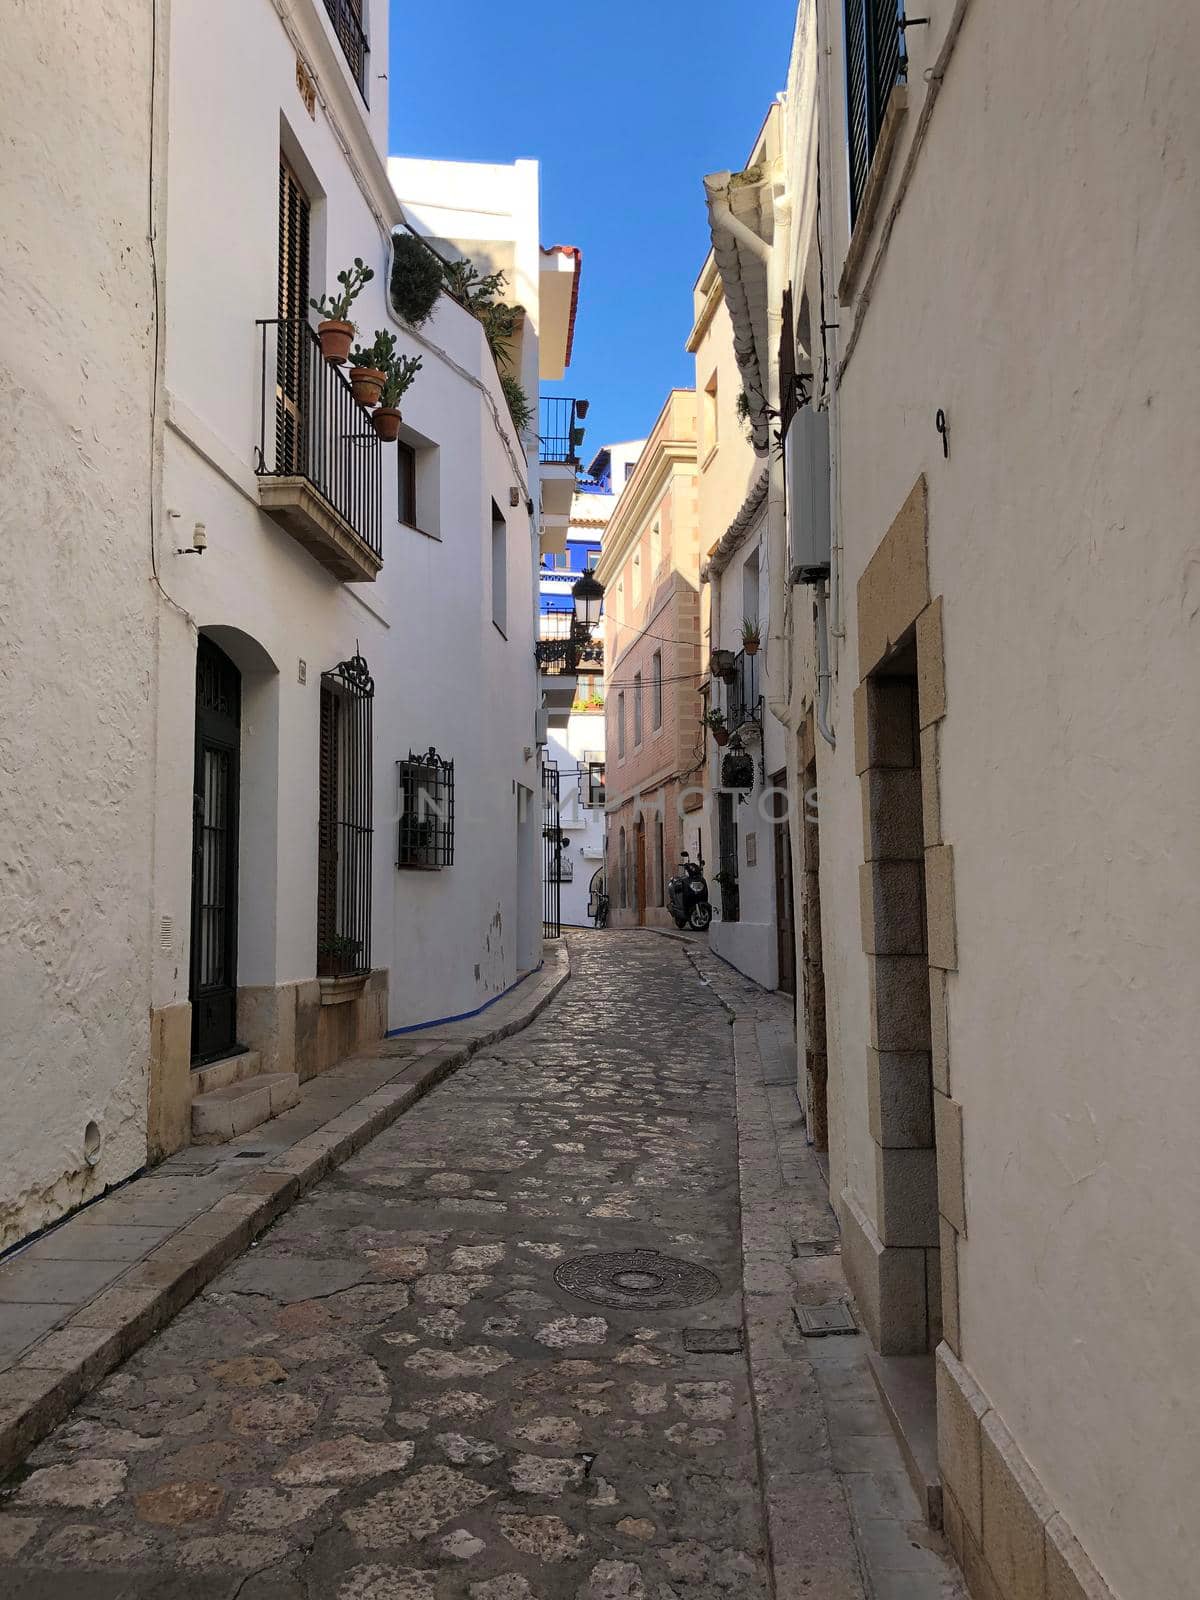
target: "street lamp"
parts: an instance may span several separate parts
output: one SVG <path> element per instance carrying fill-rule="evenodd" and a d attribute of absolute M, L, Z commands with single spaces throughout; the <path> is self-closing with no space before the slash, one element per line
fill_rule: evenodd
<path fill-rule="evenodd" d="M 604 587 L 589 571 L 585 571 L 573 586 L 571 591 L 576 625 L 590 633 L 599 624 L 604 594 Z"/>
<path fill-rule="evenodd" d="M 569 634 L 566 639 L 540 640 L 535 644 L 535 654 L 540 666 L 560 662 L 568 673 L 574 672 L 578 665 L 582 648 L 590 641 L 591 634 L 600 621 L 604 591 L 603 587 L 590 572 L 584 572 L 571 588 L 573 610 Z"/>

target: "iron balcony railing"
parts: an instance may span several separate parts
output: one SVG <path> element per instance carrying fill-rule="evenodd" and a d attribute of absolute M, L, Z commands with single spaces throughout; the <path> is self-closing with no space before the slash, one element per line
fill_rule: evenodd
<path fill-rule="evenodd" d="M 542 464 L 559 464 L 579 468 L 579 450 L 585 433 L 581 425 L 587 410 L 587 402 L 565 397 L 542 396 L 540 400 L 539 433 L 539 459 Z"/>
<path fill-rule="evenodd" d="M 759 720 L 761 704 L 758 674 L 758 653 L 750 654 L 743 650 L 735 654 L 733 678 L 726 685 L 725 726 L 732 732 L 747 722 Z"/>
<path fill-rule="evenodd" d="M 326 10 L 330 18 L 353 76 L 364 101 L 368 101 L 368 75 L 369 45 L 362 23 L 363 0 L 324 0 Z"/>
<path fill-rule="evenodd" d="M 323 358 L 318 337 L 306 319 L 259 320 L 261 332 L 261 394 L 257 473 L 263 476 L 304 477 L 377 557 L 382 556 L 381 443 L 367 412 L 355 399 L 349 382 L 340 369 Z"/>

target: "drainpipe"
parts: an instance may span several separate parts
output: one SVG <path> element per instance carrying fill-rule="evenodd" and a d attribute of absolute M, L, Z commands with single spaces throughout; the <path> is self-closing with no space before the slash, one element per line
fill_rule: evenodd
<path fill-rule="evenodd" d="M 779 349 L 782 330 L 782 277 L 790 208 L 781 194 L 775 199 L 773 226 L 775 245 L 769 244 L 733 214 L 727 194 L 732 175 L 723 173 L 704 179 L 711 227 L 725 231 L 765 264 L 767 271 L 767 295 L 766 404 L 771 418 L 777 418 L 780 411 Z M 768 445 L 767 548 L 769 587 L 768 662 L 784 664 L 779 686 L 772 672 L 767 707 L 784 726 L 794 726 L 790 702 L 791 653 L 785 627 L 788 593 L 788 565 L 782 452 Z"/>
<path fill-rule="evenodd" d="M 816 725 L 821 735 L 832 749 L 836 744 L 835 737 L 828 720 L 831 675 L 829 659 L 829 636 L 826 591 L 823 582 L 814 586 L 816 644 L 817 650 L 817 702 L 815 712 Z"/>

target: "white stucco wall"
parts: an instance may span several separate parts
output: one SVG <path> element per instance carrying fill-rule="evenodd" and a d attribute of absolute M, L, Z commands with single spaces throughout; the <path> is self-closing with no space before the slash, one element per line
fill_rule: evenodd
<path fill-rule="evenodd" d="M 785 730 L 765 705 L 771 691 L 771 667 L 766 636 L 768 583 L 763 518 L 759 519 L 722 573 L 710 582 L 712 649 L 742 650 L 742 625 L 748 615 L 758 616 L 763 637 L 757 658 L 762 740 L 745 744 L 755 761 L 755 783 L 741 804 L 735 797 L 738 850 L 739 920 L 728 923 L 720 918 L 721 891 L 710 881 L 720 866 L 715 792 L 721 786 L 721 763 L 727 752 L 709 739 L 709 792 L 711 856 L 707 867 L 715 915 L 709 934 L 712 950 L 769 990 L 779 982 L 778 938 L 776 920 L 775 843 L 769 779 L 786 764 Z M 747 593 L 757 594 L 756 610 L 746 610 Z M 724 687 L 720 685 L 712 703 L 724 705 Z M 753 573 L 755 561 L 759 569 L 747 585 L 746 567 Z"/>
<path fill-rule="evenodd" d="M 0 860 L 0 1248 L 46 1223 L 144 1163 L 149 1010 L 149 895 L 155 610 L 150 583 L 151 433 L 155 293 L 147 240 L 152 60 L 147 8 L 125 0 L 103 9 L 68 0 L 58 6 L 10 8 L 0 57 L 0 268 L 6 304 L 0 338 Z M 98 1164 L 90 1170 L 84 1161 L 84 1128 L 93 1120 L 101 1136 Z"/>
<path fill-rule="evenodd" d="M 840 496 L 846 628 L 832 706 L 839 748 L 820 747 L 823 912 L 834 1114 L 833 1183 L 868 1197 L 874 1184 L 865 1085 L 867 994 L 858 916 L 859 800 L 853 762 L 851 694 L 858 677 L 853 595 L 858 576 L 921 471 L 928 477 L 931 593 L 943 595 L 948 711 L 940 730 L 943 835 L 954 846 L 959 968 L 950 981 L 951 1089 L 963 1106 L 968 1236 L 959 1252 L 963 1358 L 1115 1595 L 1181 1600 L 1193 1594 L 1200 1541 L 1191 1507 L 1196 1417 L 1188 1399 L 1200 1350 L 1200 1274 L 1195 1261 L 1198 987 L 1200 839 L 1194 823 L 1200 760 L 1194 725 L 1200 574 L 1194 421 L 1200 402 L 1195 332 L 1200 293 L 1200 116 L 1193 88 L 1200 18 L 1167 0 L 1099 12 L 975 0 L 968 14 L 838 398 L 844 462 Z M 906 152 L 947 18 L 910 33 L 909 109 L 899 154 Z M 829 194 L 834 281 L 846 247 L 841 135 Z M 828 63 L 829 126 L 843 128 L 841 59 Z M 950 420 L 949 460 L 933 425 L 939 406 Z M 841 351 L 853 319 L 842 309 Z"/>
<path fill-rule="evenodd" d="M 347 166 L 337 132 L 322 106 L 310 120 L 295 85 L 295 49 L 270 5 L 221 2 L 200 13 L 176 7 L 172 25 L 172 116 L 167 381 L 174 425 L 168 439 L 165 495 L 185 532 L 204 520 L 210 545 L 204 557 L 170 558 L 171 593 L 200 628 L 237 630 L 220 641 L 243 666 L 256 661 L 262 670 L 243 730 L 243 791 L 256 747 L 265 788 L 242 818 L 239 981 L 282 984 L 311 977 L 315 969 L 318 700 L 320 674 L 360 649 L 376 678 L 372 965 L 389 968 L 390 1026 L 403 1027 L 473 1009 L 504 989 L 537 950 L 518 950 L 518 784 L 535 790 L 534 527 L 523 500 L 538 493 L 524 444 L 512 430 L 480 326 L 446 298 L 418 337 L 393 320 L 386 302 L 386 228 L 401 212 L 387 185 L 375 113 L 376 161 L 365 196 Z M 383 568 L 375 584 L 341 584 L 258 508 L 253 449 L 259 422 L 258 318 L 275 316 L 278 156 L 281 132 L 285 150 L 313 198 L 311 290 L 317 295 L 358 254 L 377 271 L 352 313 L 363 335 L 387 327 L 425 364 L 401 408 L 414 438 L 436 446 L 434 539 L 398 522 L 395 449 L 383 445 Z M 187 998 L 194 630 L 180 617 L 172 622 L 160 738 L 159 912 L 173 918 L 175 943 L 156 963 L 156 1004 Z M 455 864 L 439 873 L 396 870 L 398 793 L 395 761 L 432 746 L 455 761 Z M 494 500 L 508 522 L 508 638 L 491 621 L 491 508 Z M 520 217 L 522 249 L 537 250 L 535 187 L 533 211 Z M 212 106 L 224 107 L 221 141 L 212 137 Z M 353 98 L 340 107 L 343 133 L 356 110 Z M 458 168 L 441 169 L 451 188 Z"/>

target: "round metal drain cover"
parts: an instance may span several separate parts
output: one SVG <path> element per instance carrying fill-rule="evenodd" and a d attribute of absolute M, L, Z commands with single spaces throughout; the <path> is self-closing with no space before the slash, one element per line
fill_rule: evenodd
<path fill-rule="evenodd" d="M 579 1298 L 609 1307 L 664 1309 L 687 1306 L 709 1299 L 721 1290 L 718 1278 L 705 1268 L 648 1249 L 591 1254 L 560 1264 L 553 1275 L 559 1286 Z"/>

